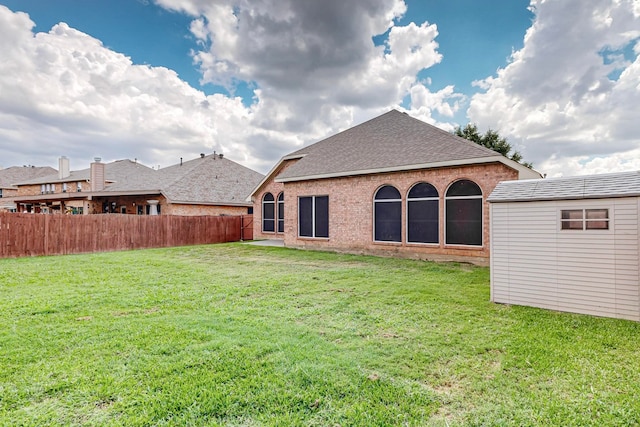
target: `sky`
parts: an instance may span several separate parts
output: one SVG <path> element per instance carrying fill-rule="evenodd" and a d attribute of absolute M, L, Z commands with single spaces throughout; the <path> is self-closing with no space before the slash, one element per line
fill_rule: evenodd
<path fill-rule="evenodd" d="M 86 168 L 96 156 L 106 162 L 128 158 L 156 168 L 215 152 L 264 174 L 284 155 L 395 108 L 448 131 L 474 122 L 481 131 L 498 130 L 538 171 L 551 177 L 640 170 L 640 0 L 320 0 L 0 0 L 0 167 L 28 165 L 57 167 L 58 157 L 68 156 L 73 170 Z"/>

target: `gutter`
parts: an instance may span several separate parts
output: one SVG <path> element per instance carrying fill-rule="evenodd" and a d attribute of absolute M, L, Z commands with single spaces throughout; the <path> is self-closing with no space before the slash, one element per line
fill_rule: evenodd
<path fill-rule="evenodd" d="M 543 177 L 539 173 L 503 156 L 494 156 L 462 160 L 454 160 L 439 162 L 418 164 L 359 170 L 355 171 L 347 171 L 294 177 L 276 178 L 275 181 L 281 183 L 302 181 L 352 176 L 405 171 L 421 169 L 429 169 L 445 167 L 450 167 L 499 162 L 518 171 L 520 176 L 524 173 L 523 168 L 531 172 L 531 177 L 536 176 Z"/>

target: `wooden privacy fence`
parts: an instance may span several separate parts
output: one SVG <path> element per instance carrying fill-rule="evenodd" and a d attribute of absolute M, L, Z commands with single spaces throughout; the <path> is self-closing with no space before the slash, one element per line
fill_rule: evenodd
<path fill-rule="evenodd" d="M 0 258 L 45 255 L 54 255 L 99 252 L 133 249 L 230 242 L 251 239 L 253 233 L 245 225 L 252 222 L 252 216 L 172 216 L 168 215 L 146 216 L 110 214 L 94 215 L 59 215 L 25 214 L 0 212 Z"/>

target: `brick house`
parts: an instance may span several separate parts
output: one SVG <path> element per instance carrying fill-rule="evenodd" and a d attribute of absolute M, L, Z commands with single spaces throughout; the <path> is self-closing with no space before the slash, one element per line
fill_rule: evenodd
<path fill-rule="evenodd" d="M 209 155 L 202 154 L 199 158 L 156 170 L 130 160 L 120 160 L 105 164 L 98 159 L 85 170 L 69 171 L 69 160 L 65 157 L 60 158 L 58 171 L 46 176 L 17 183 L 15 195 L 11 198 L 19 212 L 96 214 L 100 213 L 192 215 L 238 215 L 250 213 L 253 204 L 246 202 L 246 196 L 264 176 L 216 153 Z"/>
<path fill-rule="evenodd" d="M 489 257 L 489 210 L 486 198 L 500 181 L 541 178 L 540 174 L 491 150 L 437 128 L 393 109 L 382 115 L 283 157 L 251 193 L 254 209 L 254 238 L 282 239 L 287 247 L 332 250 L 355 253 L 401 256 L 439 260 L 462 260 L 487 265 Z"/>
<path fill-rule="evenodd" d="M 44 176 L 50 175 L 57 172 L 54 168 L 48 167 L 24 166 L 12 166 L 4 169 L 0 168 L 0 211 L 14 211 L 18 208 L 13 201 L 12 197 L 18 194 L 18 188 L 13 184 L 22 181 L 29 180 Z"/>

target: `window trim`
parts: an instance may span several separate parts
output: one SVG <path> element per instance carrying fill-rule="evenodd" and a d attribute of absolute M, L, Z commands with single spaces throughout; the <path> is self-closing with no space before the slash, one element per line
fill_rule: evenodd
<path fill-rule="evenodd" d="M 484 193 L 481 186 L 478 183 L 471 179 L 465 178 L 460 178 L 450 183 L 444 193 L 444 215 L 443 220 L 444 242 L 444 247 L 461 247 L 473 249 L 483 249 L 485 245 L 484 233 L 485 229 L 485 206 Z M 452 200 L 477 200 L 479 198 L 481 211 L 480 222 L 481 244 L 477 245 L 458 243 L 449 243 L 447 240 L 448 205 L 447 201 Z M 464 196 L 449 196 L 447 195 L 452 186 L 461 181 L 469 181 L 476 185 L 480 191 L 480 195 Z"/>
<path fill-rule="evenodd" d="M 402 229 L 403 211 L 402 194 L 395 185 L 389 184 L 383 184 L 377 188 L 373 195 L 372 226 L 372 242 L 376 244 L 402 245 L 403 242 Z M 395 241 L 391 240 L 376 240 L 376 203 L 399 203 L 400 207 L 400 236 L 399 240 Z M 397 191 L 400 197 L 401 198 L 395 199 L 376 199 L 376 197 L 381 190 L 386 187 L 391 187 Z"/>
<path fill-rule="evenodd" d="M 330 237 L 330 227 L 329 223 L 330 217 L 329 198 L 329 194 L 322 194 L 320 195 L 316 195 L 298 196 L 297 211 L 297 218 L 298 216 L 297 225 L 297 237 L 300 239 L 309 239 L 328 240 Z M 316 236 L 316 198 L 327 198 L 327 236 Z M 300 201 L 303 199 L 311 199 L 311 236 L 301 235 L 300 232 L 301 227 L 300 224 L 301 219 L 300 210 Z"/>
<path fill-rule="evenodd" d="M 440 247 L 440 230 L 441 226 L 440 217 L 440 194 L 435 186 L 429 182 L 421 181 L 413 184 L 407 191 L 405 205 L 405 215 L 406 219 L 405 224 L 405 229 L 406 243 L 409 245 L 415 245 L 435 247 Z M 409 202 L 418 202 L 419 201 L 437 201 L 437 226 L 438 230 L 437 235 L 437 242 L 415 242 L 409 240 Z M 413 188 L 421 184 L 426 184 L 431 185 L 435 190 L 438 196 L 414 198 L 409 198 L 409 194 Z"/>
<path fill-rule="evenodd" d="M 275 203 L 276 203 L 275 208 L 275 216 L 276 222 L 275 233 L 284 233 L 284 221 L 285 217 L 284 210 L 284 192 L 280 192 L 277 197 Z M 282 205 L 282 217 L 280 214 L 280 208 Z M 280 226 L 282 223 L 282 231 L 280 231 Z"/>
<path fill-rule="evenodd" d="M 276 216 L 275 207 L 276 209 L 275 198 L 271 192 L 267 192 L 262 195 L 261 201 L 261 233 L 275 233 L 276 227 Z M 270 203 L 273 207 L 273 218 L 268 219 L 273 222 L 273 231 L 265 230 L 265 205 Z M 267 194 L 271 196 L 272 200 L 266 201 Z"/>
<path fill-rule="evenodd" d="M 613 228 L 612 214 L 613 210 L 610 206 L 602 207 L 597 207 L 570 207 L 560 208 L 558 211 L 558 225 L 559 231 L 571 233 L 574 232 L 588 232 L 602 233 L 611 232 Z M 587 211 L 606 211 L 606 218 L 592 219 L 587 218 Z M 581 211 L 581 218 L 571 218 L 563 219 L 563 213 L 571 211 Z M 602 222 L 606 222 L 607 228 L 588 228 L 587 225 L 590 222 Z M 580 222 L 582 226 L 581 228 L 564 228 L 563 224 L 571 222 Z"/>

